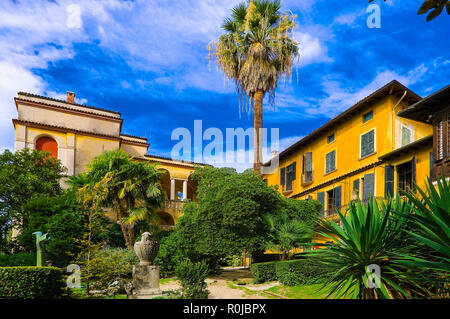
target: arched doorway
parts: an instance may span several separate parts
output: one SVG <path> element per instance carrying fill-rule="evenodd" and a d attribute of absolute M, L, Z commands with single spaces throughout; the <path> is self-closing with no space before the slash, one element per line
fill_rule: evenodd
<path fill-rule="evenodd" d="M 36 150 L 43 151 L 50 153 L 54 158 L 58 158 L 58 145 L 56 141 L 52 138 L 47 136 L 44 136 L 37 139 L 35 145 Z"/>
<path fill-rule="evenodd" d="M 159 216 L 160 220 L 159 224 L 162 229 L 168 229 L 172 228 L 175 224 L 173 217 L 168 213 L 164 212 L 158 212 L 157 215 Z"/>

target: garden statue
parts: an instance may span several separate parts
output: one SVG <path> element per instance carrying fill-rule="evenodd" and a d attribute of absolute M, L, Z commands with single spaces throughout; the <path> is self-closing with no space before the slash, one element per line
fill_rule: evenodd
<path fill-rule="evenodd" d="M 141 241 L 134 243 L 134 250 L 140 261 L 140 265 L 152 265 L 154 260 L 158 254 L 159 248 L 159 242 L 153 239 L 151 234 L 148 232 L 142 233 Z"/>
<path fill-rule="evenodd" d="M 41 243 L 50 239 L 50 237 L 46 238 L 48 234 L 42 234 L 42 232 L 38 231 L 39 232 L 34 232 L 33 235 L 36 235 L 36 239 L 37 257 L 37 264 L 35 264 L 39 267 L 42 267 L 42 251 L 43 249 L 42 244 L 44 243 Z"/>
<path fill-rule="evenodd" d="M 146 232 L 142 234 L 141 241 L 135 243 L 134 250 L 140 261 L 139 265 L 133 266 L 133 279 L 131 285 L 133 289 L 127 289 L 132 292 L 130 298 L 137 299 L 151 299 L 162 295 L 159 286 L 159 267 L 154 265 L 153 262 L 157 255 L 159 250 L 159 242 L 153 239 L 152 234 Z"/>

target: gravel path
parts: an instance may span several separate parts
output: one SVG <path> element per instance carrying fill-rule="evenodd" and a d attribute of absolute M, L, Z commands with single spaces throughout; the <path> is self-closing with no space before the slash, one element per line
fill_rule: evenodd
<path fill-rule="evenodd" d="M 228 285 L 234 284 L 238 281 L 245 282 L 249 282 L 251 279 L 251 275 L 248 269 L 228 269 L 230 268 L 222 270 L 224 271 L 219 275 L 206 279 L 207 286 L 210 292 L 209 299 L 268 299 L 260 292 L 277 284 L 249 285 L 241 286 L 253 291 L 249 292 L 244 289 L 239 289 L 239 286 L 232 288 Z M 179 289 L 180 285 L 176 280 L 160 285 L 161 291 L 166 291 Z"/>

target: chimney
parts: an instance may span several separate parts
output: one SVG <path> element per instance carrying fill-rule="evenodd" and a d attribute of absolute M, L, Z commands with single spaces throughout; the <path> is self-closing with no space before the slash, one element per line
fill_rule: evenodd
<path fill-rule="evenodd" d="M 74 92 L 67 91 L 67 103 L 74 104 L 75 94 Z"/>

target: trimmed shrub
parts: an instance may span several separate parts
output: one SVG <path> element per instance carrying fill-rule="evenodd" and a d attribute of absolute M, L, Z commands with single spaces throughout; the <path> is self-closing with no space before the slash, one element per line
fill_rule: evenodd
<path fill-rule="evenodd" d="M 278 280 L 283 284 L 289 286 L 297 285 L 302 284 L 310 284 L 321 283 L 327 280 L 323 267 L 319 265 L 316 261 L 310 258 L 303 259 L 293 260 L 288 261 L 278 262 L 276 265 L 276 275 Z"/>
<path fill-rule="evenodd" d="M 250 268 L 252 275 L 254 284 L 255 283 L 262 283 L 268 281 L 273 281 L 277 280 L 276 271 L 275 265 L 279 262 L 267 262 L 265 263 L 257 263 L 251 264 Z"/>
<path fill-rule="evenodd" d="M 250 267 L 254 283 L 260 283 L 277 280 L 283 284 L 288 286 L 292 286 L 302 284 L 312 284 L 325 282 L 328 278 L 323 267 L 317 263 L 318 262 L 311 258 L 306 258 L 302 259 L 284 261 L 261 263 L 252 264 Z"/>
<path fill-rule="evenodd" d="M 134 251 L 126 248 L 114 248 L 106 247 L 92 253 L 91 259 L 92 258 L 87 267 L 85 266 L 82 272 L 89 274 L 90 288 L 102 290 L 108 288 L 109 284 L 117 280 L 131 279 L 133 266 L 138 264 L 139 260 Z M 86 261 L 80 260 L 81 264 Z"/>
<path fill-rule="evenodd" d="M 35 267 L 21 266 L 19 267 L 0 267 L 0 298 L 13 299 L 56 299 L 62 296 L 64 290 L 63 271 L 54 267 Z"/>
<path fill-rule="evenodd" d="M 180 281 L 182 288 L 182 298 L 187 299 L 207 299 L 209 294 L 205 280 L 209 273 L 209 268 L 205 261 L 192 263 L 190 260 L 184 260 L 176 266 L 175 271 L 176 276 Z"/>
<path fill-rule="evenodd" d="M 18 252 L 19 253 L 9 254 L 0 253 L 0 267 L 25 266 L 35 266 L 36 264 L 36 257 L 34 253 Z"/>

